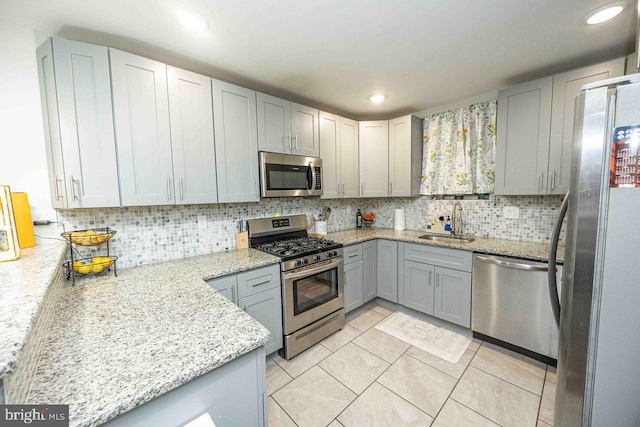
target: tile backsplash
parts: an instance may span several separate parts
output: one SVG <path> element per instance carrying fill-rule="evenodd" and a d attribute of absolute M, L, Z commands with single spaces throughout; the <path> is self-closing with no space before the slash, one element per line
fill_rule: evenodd
<path fill-rule="evenodd" d="M 355 228 L 355 215 L 358 205 L 364 214 L 372 211 L 376 213 L 376 227 L 393 228 L 394 208 L 405 208 L 407 230 L 425 230 L 427 221 L 441 215 L 450 216 L 454 201 L 448 200 L 433 200 L 429 197 L 414 198 L 351 199 L 322 200 L 315 198 L 287 198 L 265 199 L 258 203 L 139 207 L 59 210 L 57 219 L 64 224 L 67 230 L 109 226 L 119 232 L 112 240 L 112 252 L 120 258 L 117 265 L 124 267 L 181 258 L 234 248 L 238 221 L 252 218 L 269 217 L 277 213 L 285 215 L 318 213 L 327 205 L 333 212 L 327 226 L 329 232 Z M 547 242 L 562 200 L 561 196 L 517 196 L 511 197 L 493 196 L 487 200 L 462 200 L 464 228 L 465 234 L 496 238 L 538 242 Z M 519 207 L 520 219 L 505 219 L 503 213 L 504 207 Z"/>

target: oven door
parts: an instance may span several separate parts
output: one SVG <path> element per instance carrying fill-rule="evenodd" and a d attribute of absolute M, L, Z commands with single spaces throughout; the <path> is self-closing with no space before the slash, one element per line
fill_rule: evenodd
<path fill-rule="evenodd" d="M 261 195 L 263 197 L 314 196 L 322 195 L 321 171 L 322 165 L 322 159 L 292 155 L 260 152 Z"/>
<path fill-rule="evenodd" d="M 343 261 L 341 257 L 306 267 L 282 273 L 283 291 L 284 335 L 290 334 L 344 307 L 344 291 L 343 284 L 344 278 Z"/>

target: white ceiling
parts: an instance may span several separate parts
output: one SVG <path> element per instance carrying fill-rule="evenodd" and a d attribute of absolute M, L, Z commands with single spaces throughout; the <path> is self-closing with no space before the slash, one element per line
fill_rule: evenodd
<path fill-rule="evenodd" d="M 388 118 L 465 98 L 554 73 L 631 53 L 633 49 L 635 32 L 635 7 L 631 5 L 618 17 L 597 27 L 581 23 L 587 13 L 611 1 L 605 0 L 310 0 L 192 0 L 0 0 L 0 19 L 27 26 L 48 34 L 115 47 L 272 94 L 298 101 L 357 119 Z M 177 23 L 176 12 L 189 9 L 209 22 L 209 29 L 203 34 L 192 34 Z M 389 99 L 379 105 L 372 104 L 367 98 L 378 91 L 387 94 Z"/>

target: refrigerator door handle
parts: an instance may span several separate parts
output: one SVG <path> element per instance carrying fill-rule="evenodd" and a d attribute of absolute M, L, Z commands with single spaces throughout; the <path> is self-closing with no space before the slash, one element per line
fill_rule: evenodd
<path fill-rule="evenodd" d="M 552 309 L 557 326 L 559 327 L 560 315 L 560 304 L 557 286 L 556 269 L 556 258 L 561 228 L 567 211 L 569 200 L 569 193 L 567 193 L 562 203 L 559 214 L 556 221 L 551 239 L 549 253 L 548 272 L 549 292 Z"/>

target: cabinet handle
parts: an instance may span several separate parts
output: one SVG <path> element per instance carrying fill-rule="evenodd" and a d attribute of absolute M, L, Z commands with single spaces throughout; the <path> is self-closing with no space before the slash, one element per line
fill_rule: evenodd
<path fill-rule="evenodd" d="M 295 143 L 293 148 L 291 149 L 296 150 L 297 150 L 298 146 L 298 141 L 297 134 L 294 134 L 293 138 L 292 136 L 292 140 L 295 140 Z"/>
<path fill-rule="evenodd" d="M 180 176 L 179 181 L 180 199 L 183 200 L 184 198 L 183 180 L 182 176 L 181 178 Z"/>
<path fill-rule="evenodd" d="M 268 279 L 264 280 L 258 283 L 252 285 L 252 287 L 260 286 L 261 285 L 268 284 L 271 280 L 272 279 Z"/>
<path fill-rule="evenodd" d="M 432 284 L 432 273 L 430 270 L 428 273 L 428 286 L 431 286 Z"/>
<path fill-rule="evenodd" d="M 168 199 L 170 200 L 172 198 L 171 185 L 171 178 L 168 178 L 167 181 L 167 191 Z"/>
<path fill-rule="evenodd" d="M 292 150 L 293 148 L 292 143 L 292 139 L 291 134 L 288 134 L 286 138 L 288 139 L 289 143 L 289 149 Z"/>
<path fill-rule="evenodd" d="M 70 176 L 71 192 L 72 200 L 78 200 L 75 190 L 75 181 L 72 174 Z"/>
<path fill-rule="evenodd" d="M 345 194 L 345 185 L 343 182 L 342 187 L 342 195 L 344 198 Z"/>
<path fill-rule="evenodd" d="M 439 280 L 440 274 L 436 274 L 436 288 L 440 287 L 439 286 Z"/>
<path fill-rule="evenodd" d="M 58 183 L 62 181 L 61 180 L 57 178 L 57 177 L 54 173 L 54 194 L 57 201 L 61 199 L 61 198 L 59 190 Z"/>
<path fill-rule="evenodd" d="M 360 196 L 363 196 L 364 192 L 364 183 L 361 183 L 360 186 Z"/>
<path fill-rule="evenodd" d="M 552 173 L 551 186 L 551 190 L 554 190 L 555 188 L 555 177 L 556 173 L 555 169 Z"/>
<path fill-rule="evenodd" d="M 258 197 L 259 199 L 259 194 L 258 183 L 256 180 L 254 183 L 256 197 Z"/>
<path fill-rule="evenodd" d="M 246 312 L 247 312 L 247 307 L 245 304 L 243 307 L 243 311 Z"/>
<path fill-rule="evenodd" d="M 390 182 L 389 196 L 392 196 L 393 192 L 393 184 Z"/>
<path fill-rule="evenodd" d="M 358 253 L 356 253 L 349 255 L 348 258 L 352 258 L 358 256 Z"/>
<path fill-rule="evenodd" d="M 543 187 L 544 172 L 541 172 L 539 180 L 539 191 L 542 191 Z"/>
<path fill-rule="evenodd" d="M 232 300 L 232 302 L 237 303 L 236 301 L 235 292 L 235 288 L 233 285 L 231 288 Z"/>

